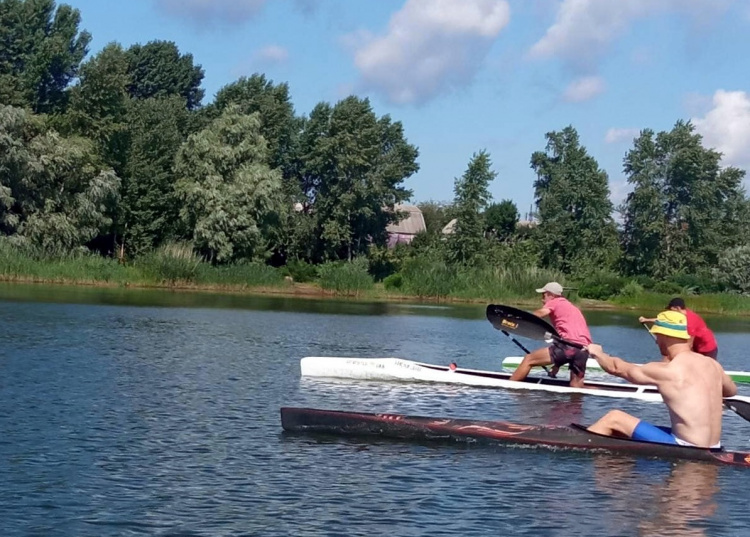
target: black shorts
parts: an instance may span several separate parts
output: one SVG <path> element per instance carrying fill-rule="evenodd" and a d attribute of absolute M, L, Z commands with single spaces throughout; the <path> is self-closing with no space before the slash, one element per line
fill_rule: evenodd
<path fill-rule="evenodd" d="M 558 342 L 554 342 L 548 349 L 552 364 L 558 367 L 569 363 L 570 372 L 576 376 L 581 377 L 585 376 L 586 365 L 589 355 L 587 350 L 568 346 Z"/>

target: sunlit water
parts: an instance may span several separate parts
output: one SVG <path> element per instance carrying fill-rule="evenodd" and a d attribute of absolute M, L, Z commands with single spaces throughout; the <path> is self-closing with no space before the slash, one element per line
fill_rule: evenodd
<path fill-rule="evenodd" d="M 521 352 L 483 319 L 483 306 L 435 307 L 383 304 L 376 305 L 214 295 L 7 287 L 0 287 L 0 399 L 0 535 L 79 536 L 139 535 L 184 536 L 297 535 L 301 536 L 580 535 L 686 535 L 741 536 L 750 534 L 747 492 L 750 470 L 686 462 L 673 462 L 540 449 L 497 448 L 318 438 L 282 433 L 278 414 L 282 405 L 548 423 L 591 422 L 610 408 L 619 407 L 661 424 L 668 420 L 662 405 L 632 401 L 434 385 L 300 379 L 299 359 L 304 356 L 397 356 L 435 363 L 458 362 L 461 367 L 497 369 L 501 358 Z M 654 343 L 632 314 L 588 313 L 595 339 L 613 353 L 640 361 L 655 355 Z M 715 319 L 723 364 L 729 369 L 750 369 L 745 352 L 747 321 Z M 723 443 L 731 449 L 750 450 L 750 423 L 727 411 Z"/>

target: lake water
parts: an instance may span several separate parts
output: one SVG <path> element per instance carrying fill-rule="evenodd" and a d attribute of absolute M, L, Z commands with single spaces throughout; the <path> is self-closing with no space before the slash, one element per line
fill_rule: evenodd
<path fill-rule="evenodd" d="M 299 359 L 304 356 L 399 356 L 443 365 L 455 360 L 462 367 L 497 369 L 502 357 L 520 352 L 483 318 L 484 306 L 434 306 L 359 303 L 196 293 L 3 285 L 0 289 L 0 526 L 1 536 L 293 536 L 666 535 L 744 536 L 750 534 L 747 489 L 750 471 L 739 468 L 538 449 L 488 448 L 320 438 L 282 434 L 278 407 L 296 406 L 549 423 L 590 422 L 615 406 L 661 424 L 669 419 L 660 404 L 449 386 L 300 379 Z M 595 339 L 616 355 L 642 362 L 656 354 L 654 344 L 633 313 L 587 313 Z M 720 341 L 721 360 L 727 369 L 750 369 L 745 350 L 750 324 L 746 319 L 709 319 Z M 750 450 L 750 424 L 728 411 L 724 418 L 724 444 L 731 449 Z"/>

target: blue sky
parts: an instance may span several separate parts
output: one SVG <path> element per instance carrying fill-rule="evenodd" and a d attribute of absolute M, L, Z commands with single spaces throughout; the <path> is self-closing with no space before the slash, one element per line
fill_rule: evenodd
<path fill-rule="evenodd" d="M 82 27 L 93 33 L 92 54 L 114 40 L 126 46 L 157 39 L 175 41 L 182 52 L 190 52 L 205 71 L 206 105 L 218 89 L 241 76 L 261 72 L 275 82 L 288 82 L 297 114 L 308 114 L 319 101 L 334 103 L 349 94 L 369 97 L 376 112 L 402 122 L 409 141 L 420 148 L 420 171 L 405 182 L 414 192 L 413 201 L 451 201 L 455 177 L 462 176 L 473 153 L 486 148 L 499 175 L 490 188 L 496 202 L 510 197 L 524 214 L 532 204 L 534 175 L 528 164 L 532 151 L 545 149 L 545 133 L 571 124 L 579 130 L 583 144 L 609 174 L 613 201 L 620 202 L 628 191 L 622 172 L 622 158 L 640 129 L 667 130 L 679 119 L 692 119 L 709 145 L 725 153 L 724 164 L 750 168 L 750 0 L 130 0 L 126 3 L 101 0 L 66 0 L 82 12 Z"/>

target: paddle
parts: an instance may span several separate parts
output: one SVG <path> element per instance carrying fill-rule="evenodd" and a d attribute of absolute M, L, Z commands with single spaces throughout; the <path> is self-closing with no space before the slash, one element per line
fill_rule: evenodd
<path fill-rule="evenodd" d="M 509 306 L 491 304 L 487 306 L 486 315 L 491 324 L 497 329 L 504 332 L 509 331 L 513 332 L 522 337 L 546 342 L 552 339 L 560 342 L 566 345 L 577 348 L 584 348 L 580 344 L 564 340 L 552 325 L 532 313 L 516 308 Z"/>

